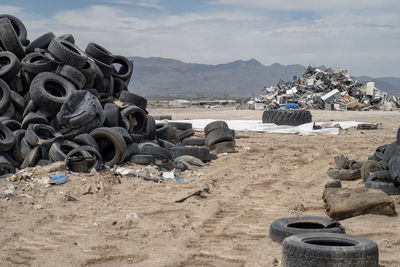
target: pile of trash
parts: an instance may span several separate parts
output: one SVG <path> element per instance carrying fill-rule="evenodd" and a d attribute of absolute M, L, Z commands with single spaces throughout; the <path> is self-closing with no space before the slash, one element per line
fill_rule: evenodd
<path fill-rule="evenodd" d="M 343 70 L 338 68 L 331 68 L 324 70 L 309 66 L 305 72 L 300 78 L 294 77 L 294 81 L 290 82 L 279 81 L 277 85 L 263 88 L 265 95 L 256 97 L 248 102 L 247 108 L 258 109 L 276 109 L 285 106 L 285 108 L 300 108 L 334 110 L 365 110 L 376 109 L 391 110 L 398 107 L 396 103 L 388 99 L 388 94 L 376 88 L 374 82 L 363 83 L 354 79 L 349 75 L 347 70 Z"/>
<path fill-rule="evenodd" d="M 133 63 L 123 56 L 113 54 L 96 43 L 89 43 L 84 51 L 77 47 L 73 35 L 67 34 L 57 37 L 51 32 L 45 34 L 32 41 L 28 40 L 25 25 L 17 18 L 10 15 L 0 15 L 0 176 L 4 176 L 17 170 L 38 165 L 47 165 L 53 162 L 65 161 L 67 168 L 72 171 L 83 172 L 111 167 L 128 161 L 139 164 L 158 164 L 170 169 L 175 168 L 185 169 L 191 166 L 202 166 L 202 162 L 216 158 L 216 153 L 210 153 L 210 148 L 220 141 L 230 140 L 234 142 L 234 133 L 230 132 L 229 138 L 222 138 L 220 132 L 207 147 L 205 138 L 201 139 L 191 138 L 195 133 L 190 123 L 156 122 L 146 109 L 148 100 L 129 91 L 127 86 L 133 73 Z M 227 128 L 222 123 L 218 128 Z"/>

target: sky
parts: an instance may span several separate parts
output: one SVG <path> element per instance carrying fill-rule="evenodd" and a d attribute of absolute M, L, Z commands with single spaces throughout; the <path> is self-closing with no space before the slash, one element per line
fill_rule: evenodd
<path fill-rule="evenodd" d="M 32 40 L 44 33 L 51 31 L 58 35 L 69 33 L 73 34 L 79 47 L 84 50 L 88 42 L 94 42 L 103 46 L 113 53 L 126 56 L 159 57 L 172 58 L 192 63 L 219 64 L 237 60 L 248 60 L 253 58 L 265 65 L 276 63 L 286 65 L 290 64 L 335 66 L 349 70 L 351 75 L 366 75 L 374 77 L 400 77 L 400 15 L 400 0 L 337 0 L 333 1 L 309 0 L 128 0 L 71 0 L 67 1 L 31 0 L 0 0 L 0 12 L 16 16 L 23 21 L 28 31 L 28 38 Z"/>

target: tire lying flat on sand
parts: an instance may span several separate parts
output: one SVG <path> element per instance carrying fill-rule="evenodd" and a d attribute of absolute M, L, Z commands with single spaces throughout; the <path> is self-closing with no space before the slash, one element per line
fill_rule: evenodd
<path fill-rule="evenodd" d="M 312 116 L 310 111 L 308 110 L 267 110 L 263 112 L 262 122 L 265 123 L 273 123 L 277 125 L 283 125 L 296 126 L 312 122 Z"/>
<path fill-rule="evenodd" d="M 290 236 L 283 241 L 283 246 L 282 250 L 283 256 L 283 266 L 291 267 L 295 266 L 310 267 L 322 266 L 327 267 L 333 266 L 348 267 L 379 267 L 379 253 L 377 244 L 370 240 L 360 237 L 334 233 L 306 233 Z"/>

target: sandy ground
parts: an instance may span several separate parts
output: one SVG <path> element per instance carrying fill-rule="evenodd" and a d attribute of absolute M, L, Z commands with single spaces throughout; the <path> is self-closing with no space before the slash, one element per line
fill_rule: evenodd
<path fill-rule="evenodd" d="M 281 245 L 270 240 L 268 236 L 269 225 L 272 221 L 281 217 L 301 215 L 325 215 L 322 198 L 323 185 L 330 180 L 325 171 L 334 164 L 333 156 L 344 154 L 352 159 L 365 160 L 379 146 L 393 141 L 399 124 L 400 112 L 333 112 L 313 111 L 314 121 L 353 120 L 383 123 L 379 129 L 373 131 L 347 130 L 336 136 L 308 136 L 254 133 L 243 133 L 251 138 L 237 140 L 237 153 L 223 155 L 195 173 L 186 173 L 194 182 L 169 182 L 157 183 L 145 181 L 138 178 L 117 177 L 111 174 L 91 176 L 86 174 L 69 174 L 69 181 L 63 185 L 50 187 L 38 186 L 13 199 L 0 198 L 0 262 L 1 266 L 171 266 L 281 266 Z M 400 266 L 398 251 L 400 243 L 400 220 L 398 216 L 364 215 L 342 221 L 347 233 L 373 239 L 379 246 L 381 264 L 385 266 Z M 150 114 L 172 114 L 174 119 L 214 118 L 219 119 L 261 119 L 261 111 L 238 111 L 228 109 L 184 109 L 150 110 Z M 182 203 L 173 202 L 202 187 L 205 182 L 210 185 L 210 193 L 203 198 L 193 197 Z M 82 195 L 82 187 L 95 181 L 102 182 L 105 186 L 99 193 Z M 344 186 L 363 187 L 362 181 L 343 182 Z M 0 183 L 0 190 L 10 183 L 3 179 Z M 394 196 L 397 211 L 399 209 L 400 197 Z M 66 195 L 74 197 L 77 201 L 67 201 Z M 15 185 L 20 186 L 27 182 L 21 181 Z"/>

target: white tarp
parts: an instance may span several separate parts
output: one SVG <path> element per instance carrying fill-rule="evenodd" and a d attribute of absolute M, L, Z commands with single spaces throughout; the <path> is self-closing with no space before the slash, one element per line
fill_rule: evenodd
<path fill-rule="evenodd" d="M 343 129 L 356 128 L 359 124 L 363 124 L 364 122 L 349 121 L 335 122 L 319 122 L 314 124 L 321 127 L 322 129 L 313 130 L 314 123 L 309 123 L 297 126 L 276 125 L 272 123 L 263 123 L 259 120 L 223 120 L 228 124 L 229 128 L 238 131 L 252 131 L 270 133 L 286 133 L 306 135 L 339 135 L 339 129 Z M 194 130 L 203 131 L 205 126 L 209 123 L 217 119 L 198 119 L 196 120 L 173 120 L 173 122 L 184 122 L 191 123 Z"/>

